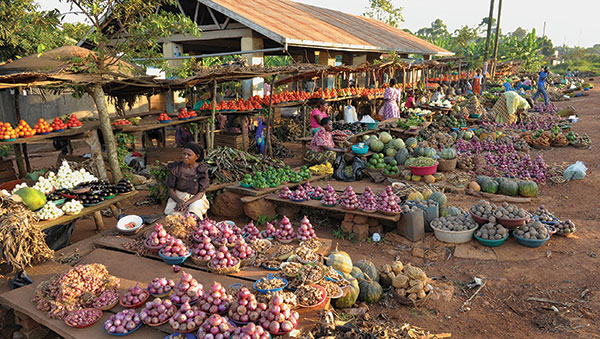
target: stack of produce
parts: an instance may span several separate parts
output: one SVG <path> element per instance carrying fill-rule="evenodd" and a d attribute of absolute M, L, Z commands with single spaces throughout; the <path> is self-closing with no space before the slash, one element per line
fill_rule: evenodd
<path fill-rule="evenodd" d="M 184 302 L 179 309 L 169 320 L 169 325 L 173 331 L 187 332 L 192 331 L 201 326 L 207 318 L 208 316 L 205 312 L 201 311 L 195 306 L 190 306 L 189 302 Z"/>
<path fill-rule="evenodd" d="M 57 218 L 63 215 L 65 213 L 53 203 L 51 202 L 47 202 L 41 209 L 37 211 L 37 214 L 41 220 L 52 220 Z"/>
<path fill-rule="evenodd" d="M 392 190 L 391 186 L 387 186 L 385 190 L 380 193 L 380 203 L 379 210 L 385 213 L 400 213 L 401 209 L 397 202 L 396 197 Z"/>
<path fill-rule="evenodd" d="M 146 239 L 145 244 L 152 247 L 162 247 L 166 246 L 166 245 L 172 237 L 168 234 L 161 224 L 156 223 L 158 224 L 155 224 L 154 231 L 150 234 L 149 238 Z"/>
<path fill-rule="evenodd" d="M 284 303 L 281 297 L 276 295 L 270 299 L 267 309 L 263 312 L 259 321 L 260 325 L 272 334 L 287 333 L 291 331 L 297 326 L 299 315 L 297 311 L 292 311 L 288 305 Z"/>
<path fill-rule="evenodd" d="M 117 289 L 107 289 L 103 291 L 100 295 L 95 298 L 92 304 L 92 307 L 98 309 L 104 309 L 108 307 L 113 306 L 117 304 L 119 300 L 119 293 Z"/>
<path fill-rule="evenodd" d="M 47 134 L 53 131 L 53 129 L 48 122 L 47 122 L 42 118 L 40 118 L 37 123 L 34 127 L 36 134 Z"/>
<path fill-rule="evenodd" d="M 350 210 L 354 210 L 358 208 L 359 204 L 357 196 L 355 192 L 354 191 L 352 186 L 347 186 L 341 196 L 341 206 L 346 209 Z"/>
<path fill-rule="evenodd" d="M 189 255 L 190 251 L 181 239 L 177 239 L 170 237 L 165 244 L 160 253 L 167 257 L 184 257 Z"/>
<path fill-rule="evenodd" d="M 142 321 L 146 324 L 157 325 L 165 322 L 175 314 L 178 308 L 168 299 L 164 299 L 156 298 L 154 300 L 145 304 L 145 308 L 140 312 L 140 317 Z"/>
<path fill-rule="evenodd" d="M 1 140 L 5 140 L 16 139 L 18 136 L 18 134 L 9 123 L 0 123 L 0 138 Z"/>
<path fill-rule="evenodd" d="M 264 237 L 267 238 L 273 238 L 275 237 L 277 233 L 277 229 L 274 226 L 274 225 L 267 221 L 266 226 L 264 233 Z"/>
<path fill-rule="evenodd" d="M 229 338 L 233 335 L 235 328 L 233 324 L 229 323 L 227 317 L 223 317 L 217 314 L 213 314 L 205 320 L 200 327 L 197 333 L 197 338 L 224 338 L 222 339 Z"/>
<path fill-rule="evenodd" d="M 303 188 L 307 195 L 310 195 L 313 191 L 314 189 L 310 183 L 311 182 L 306 182 L 304 186 L 303 187 Z"/>
<path fill-rule="evenodd" d="M 325 190 L 325 195 L 324 195 L 322 200 L 321 201 L 322 204 L 328 206 L 332 206 L 336 205 L 339 199 L 339 198 L 334 188 L 330 185 L 328 185 Z"/>
<path fill-rule="evenodd" d="M 189 274 L 183 271 L 181 278 L 175 285 L 173 289 L 173 293 L 170 297 L 170 300 L 174 303 L 178 305 L 184 304 L 185 302 L 193 303 L 200 299 L 204 295 L 203 286 L 195 279 Z"/>
<path fill-rule="evenodd" d="M 141 317 L 136 313 L 134 309 L 126 309 L 118 313 L 111 315 L 109 319 L 105 322 L 104 327 L 105 331 L 111 334 L 118 335 L 123 335 L 136 329 L 141 323 Z"/>
<path fill-rule="evenodd" d="M 222 314 L 228 311 L 231 304 L 233 300 L 233 297 L 227 293 L 224 287 L 218 282 L 214 282 L 209 290 L 205 292 L 198 304 L 198 307 L 204 312 L 211 314 Z"/>
<path fill-rule="evenodd" d="M 322 187 L 320 186 L 316 186 L 310 194 L 310 198 L 313 199 L 318 200 L 322 199 L 325 194 L 325 193 Z"/>
<path fill-rule="evenodd" d="M 252 247 L 248 245 L 244 239 L 243 238 L 239 238 L 236 242 L 231 252 L 233 256 L 243 261 L 244 260 L 250 260 L 254 257 L 256 253 Z"/>
<path fill-rule="evenodd" d="M 233 227 L 227 223 L 220 223 L 219 230 L 219 235 L 213 239 L 215 243 L 220 246 L 232 246 L 241 237 L 235 234 Z"/>
<path fill-rule="evenodd" d="M 77 128 L 82 126 L 82 124 L 77 118 L 75 114 L 72 114 L 67 121 L 67 123 L 66 123 L 69 128 Z"/>
<path fill-rule="evenodd" d="M 285 216 L 284 216 L 281 221 L 275 237 L 278 241 L 288 242 L 292 240 L 296 237 L 296 234 L 292 225 L 291 224 L 290 220 Z"/>
<path fill-rule="evenodd" d="M 136 282 L 136 285 L 128 289 L 124 294 L 122 301 L 123 306 L 132 306 L 137 305 L 146 300 L 149 296 L 148 292 L 144 290 Z"/>
<path fill-rule="evenodd" d="M 116 187 L 119 194 L 127 193 L 133 191 L 133 185 L 126 179 L 124 178 L 120 180 Z"/>
<path fill-rule="evenodd" d="M 30 137 L 36 134 L 36 133 L 24 120 L 20 120 L 18 125 L 15 131 L 19 137 L 26 138 Z"/>
<path fill-rule="evenodd" d="M 235 322 L 244 324 L 250 322 L 252 323 L 258 320 L 262 312 L 267 309 L 267 305 L 263 303 L 258 303 L 255 296 L 250 291 L 247 287 L 242 287 L 238 292 L 236 297 L 232 303 L 228 313 L 229 318 L 235 321 Z"/>
<path fill-rule="evenodd" d="M 147 288 L 148 292 L 152 295 L 162 295 L 170 293 L 174 288 L 175 287 L 175 283 L 173 280 L 169 279 L 162 277 L 164 278 L 155 278 L 149 283 Z"/>
<path fill-rule="evenodd" d="M 517 236 L 527 239 L 531 239 L 544 240 L 549 236 L 547 228 L 540 222 L 535 220 L 531 220 L 528 224 L 519 226 L 514 232 Z"/>
<path fill-rule="evenodd" d="M 377 200 L 375 195 L 370 187 L 368 185 L 362 195 L 359 196 L 358 200 L 359 204 L 359 208 L 364 211 L 371 212 L 377 211 L 378 207 Z"/>
<path fill-rule="evenodd" d="M 478 230 L 475 235 L 481 239 L 490 240 L 499 240 L 505 238 L 508 234 L 508 230 L 501 225 L 496 223 L 496 217 L 490 217 L 489 222 L 485 224 Z"/>
<path fill-rule="evenodd" d="M 51 126 L 53 130 L 55 132 L 64 130 L 68 128 L 67 124 L 64 123 L 59 117 L 55 117 Z"/>
<path fill-rule="evenodd" d="M 235 149 L 227 147 L 220 147 L 208 152 L 205 158 L 205 162 L 209 168 L 209 174 L 213 182 L 217 184 L 233 182 L 238 182 L 243 179 L 245 174 L 261 172 L 266 170 L 270 167 L 285 167 L 282 161 L 273 159 L 259 155 L 254 155 Z"/>
<path fill-rule="evenodd" d="M 301 220 L 301 224 L 298 230 L 298 239 L 301 241 L 306 241 L 308 240 L 316 237 L 316 235 L 312 226 L 309 220 L 305 215 Z"/>
<path fill-rule="evenodd" d="M 412 266 L 411 264 L 404 265 L 399 261 L 395 261 L 390 265 L 383 265 L 381 272 L 391 283 L 395 292 L 399 297 L 406 298 L 414 302 L 425 298 L 431 290 L 430 280 L 424 272 L 420 268 Z"/>
<path fill-rule="evenodd" d="M 496 212 L 497 207 L 496 205 L 485 200 L 479 200 L 477 203 L 472 205 L 469 210 L 472 214 L 479 217 L 483 219 L 489 220 L 490 217 L 494 216 L 495 210 Z"/>
<path fill-rule="evenodd" d="M 261 326 L 253 323 L 250 323 L 242 327 L 235 328 L 234 334 L 230 339 L 267 339 L 271 338 L 270 334 Z"/>
<path fill-rule="evenodd" d="M 518 207 L 514 205 L 504 202 L 502 205 L 497 207 L 494 213 L 495 218 L 512 219 L 517 219 L 524 218 L 528 215 L 526 210 Z"/>
<path fill-rule="evenodd" d="M 298 186 L 298 187 L 293 193 L 290 197 L 290 200 L 297 201 L 303 201 L 308 199 L 307 193 L 302 186 Z"/>
<path fill-rule="evenodd" d="M 105 266 L 100 264 L 88 264 L 86 265 L 78 265 L 67 271 L 61 273 L 46 281 L 41 282 L 37 287 L 32 301 L 40 311 L 47 312 L 50 318 L 59 319 L 63 319 L 69 312 L 90 306 L 93 304 L 95 296 L 101 295 L 104 291 L 108 290 L 113 291 L 118 290 L 120 283 L 119 279 L 109 275 Z"/>
<path fill-rule="evenodd" d="M 193 252 L 192 257 L 197 260 L 210 261 L 216 254 L 216 249 L 211 242 L 211 238 L 207 236 L 203 236 L 199 239 L 200 241 L 195 243 L 192 248 L 193 248 Z"/>
<path fill-rule="evenodd" d="M 45 179 L 48 179 L 56 189 L 71 189 L 76 186 L 80 184 L 90 182 L 97 181 L 98 179 L 83 168 L 79 170 L 72 170 L 70 164 L 64 159 L 57 173 L 52 172 L 48 172 Z"/>
<path fill-rule="evenodd" d="M 478 224 L 469 216 L 447 216 L 434 219 L 430 224 L 432 228 L 445 231 L 460 232 L 474 229 L 478 227 Z"/>
<path fill-rule="evenodd" d="M 260 232 L 256 226 L 255 226 L 253 221 L 249 221 L 251 222 L 243 227 L 242 232 L 244 234 L 246 241 L 250 241 L 258 239 L 262 239 L 262 236 Z"/>
<path fill-rule="evenodd" d="M 576 229 L 575 225 L 571 220 L 567 219 L 567 220 L 559 222 L 556 226 L 558 230 L 557 233 L 558 234 L 562 235 L 566 235 L 574 233 Z"/>
<path fill-rule="evenodd" d="M 220 246 L 215 256 L 211 259 L 210 264 L 212 268 L 219 269 L 234 267 L 239 264 L 239 259 L 231 255 L 229 251 L 226 246 Z"/>
<path fill-rule="evenodd" d="M 286 185 L 281 191 L 279 197 L 285 199 L 290 199 L 290 198 L 293 194 L 291 190 Z"/>

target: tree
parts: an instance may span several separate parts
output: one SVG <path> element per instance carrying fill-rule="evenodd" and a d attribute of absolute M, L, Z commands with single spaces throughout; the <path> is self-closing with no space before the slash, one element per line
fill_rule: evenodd
<path fill-rule="evenodd" d="M 391 0 L 369 0 L 369 5 L 366 10 L 363 14 L 363 16 L 381 21 L 387 24 L 396 28 L 400 28 L 399 27 L 400 22 L 404 22 L 404 19 L 402 15 L 402 7 L 395 7 Z"/>
<path fill-rule="evenodd" d="M 60 22 L 60 14 L 58 10 L 44 11 L 39 11 L 39 7 L 34 0 L 4 0 L 0 2 L 0 30 L 0 62 L 41 52 L 45 50 L 62 46 L 63 40 L 57 29 Z"/>
<path fill-rule="evenodd" d="M 519 40 L 523 40 L 526 36 L 528 32 L 524 29 L 522 27 L 518 27 L 514 32 L 510 33 L 510 36 L 516 37 Z"/>
<path fill-rule="evenodd" d="M 489 20 L 489 17 L 485 16 L 487 17 L 483 17 L 480 23 L 477 27 L 478 32 L 485 32 L 487 29 L 488 24 Z M 496 19 L 492 17 L 492 24 L 491 22 L 492 27 L 495 27 L 496 23 Z M 492 28 L 492 32 L 495 33 L 495 28 Z"/>
<path fill-rule="evenodd" d="M 455 30 L 452 39 L 452 45 L 459 48 L 464 47 L 472 41 L 476 40 L 478 38 L 477 29 L 465 25 L 460 28 Z"/>
<path fill-rule="evenodd" d="M 441 19 L 437 19 L 433 22 L 432 22 L 430 27 L 422 28 L 416 31 L 417 36 L 421 37 L 431 42 L 433 42 L 450 37 L 450 33 L 448 32 L 447 25 L 445 25 Z"/>
<path fill-rule="evenodd" d="M 80 41 L 84 39 L 90 30 L 90 25 L 80 22 L 76 23 L 62 23 L 62 33 L 64 37 L 65 43 L 75 45 Z"/>
<path fill-rule="evenodd" d="M 79 62 L 83 68 L 103 79 L 113 78 L 114 69 L 124 67 L 122 61 L 129 61 L 135 58 L 143 58 L 147 60 L 142 64 L 162 67 L 165 68 L 166 62 L 162 55 L 162 48 L 157 39 L 168 37 L 176 33 L 194 36 L 198 36 L 200 32 L 196 24 L 189 18 L 181 14 L 174 14 L 156 10 L 164 6 L 178 6 L 174 0 L 60 0 L 71 4 L 71 11 L 75 9 L 86 17 L 93 30 L 87 36 L 87 41 L 93 45 L 94 53 Z M 97 107 L 101 130 L 105 140 L 107 155 L 112 174 L 113 181 L 118 181 L 123 177 L 117 155 L 116 142 L 112 129 L 107 108 L 105 95 L 101 83 L 95 82 L 84 88 L 94 101 Z M 120 73 L 135 71 L 130 69 Z"/>

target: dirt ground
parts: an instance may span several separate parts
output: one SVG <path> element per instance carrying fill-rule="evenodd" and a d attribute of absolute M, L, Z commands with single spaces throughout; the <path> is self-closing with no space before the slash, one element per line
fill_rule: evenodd
<path fill-rule="evenodd" d="M 397 258 L 405 263 L 412 263 L 423 268 L 429 276 L 435 278 L 438 289 L 437 297 L 422 308 L 402 306 L 388 298 L 370 307 L 372 317 L 383 312 L 390 321 L 422 327 L 434 333 L 450 332 L 453 338 L 600 338 L 600 237 L 598 231 L 600 227 L 600 205 L 595 197 L 600 190 L 600 158 L 596 152 L 600 127 L 600 83 L 588 96 L 557 103 L 560 108 L 570 105 L 575 107 L 580 120 L 572 129 L 579 133 L 587 133 L 595 143 L 592 149 L 558 148 L 542 151 L 546 164 L 571 164 L 580 159 L 588 168 L 586 179 L 556 185 L 546 184 L 541 186 L 539 196 L 532 203 L 520 205 L 532 211 L 543 204 L 561 220 L 572 219 L 577 226 L 577 232 L 571 238 L 555 236 L 542 248 L 531 249 L 520 246 L 511 238 L 499 249 L 489 249 L 476 245 L 469 246 L 474 252 L 493 255 L 494 260 L 461 259 L 454 256 L 457 247 L 437 241 L 431 233 L 421 242 L 413 243 L 393 234 L 386 235 L 386 241 L 377 244 L 365 242 L 359 243 L 338 239 L 340 248 L 349 253 L 354 260 L 369 258 L 378 266 Z M 54 164 L 57 153 L 49 153 L 51 144 L 35 148 L 34 167 L 41 168 Z M 92 218 L 78 220 L 72 239 L 74 243 L 96 233 Z M 147 214 L 161 213 L 163 206 L 135 207 L 131 201 L 125 205 L 126 213 Z M 467 208 L 479 199 L 471 196 L 448 194 L 449 204 Z M 475 277 L 482 278 L 486 284 L 471 301 L 470 305 L 461 312 L 461 306 L 478 289 L 466 287 Z M 317 226 L 317 233 L 321 236 L 332 237 L 339 224 Z M 533 298 L 551 299 L 554 303 L 527 300 Z M 143 192 L 134 200 L 143 201 L 149 192 Z M 107 217 L 105 221 L 106 226 L 116 224 L 114 220 Z M 298 165 L 298 157 L 287 161 Z M 292 149 L 300 153 L 300 145 Z M 421 258 L 420 252 L 425 253 L 425 258 Z"/>

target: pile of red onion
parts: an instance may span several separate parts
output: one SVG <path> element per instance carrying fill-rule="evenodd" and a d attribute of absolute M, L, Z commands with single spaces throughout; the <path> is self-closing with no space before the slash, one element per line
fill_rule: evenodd
<path fill-rule="evenodd" d="M 375 195 L 372 190 L 368 185 L 362 195 L 359 196 L 358 200 L 359 204 L 359 208 L 362 210 L 371 212 L 372 211 L 376 211 L 378 208 L 377 200 Z"/>
<path fill-rule="evenodd" d="M 219 282 L 214 282 L 209 291 L 206 292 L 200 300 L 197 306 L 203 311 L 210 314 L 222 314 L 228 311 L 228 310 L 233 298 L 231 295 L 227 294 L 226 290 Z"/>
<path fill-rule="evenodd" d="M 98 296 L 99 297 L 94 298 L 92 305 L 95 308 L 99 309 L 104 308 L 110 305 L 115 304 L 115 302 L 119 300 L 119 292 L 113 289 L 108 289 L 104 291 Z"/>
<path fill-rule="evenodd" d="M 354 191 L 352 186 L 347 186 L 341 196 L 341 206 L 346 209 L 352 210 L 357 209 L 359 205 L 357 196 L 355 192 Z"/>
<path fill-rule="evenodd" d="M 292 200 L 303 201 L 307 199 L 308 197 L 307 193 L 302 186 L 298 186 L 298 187 L 293 193 L 290 198 Z"/>
<path fill-rule="evenodd" d="M 213 268 L 223 268 L 232 267 L 238 264 L 239 260 L 230 253 L 226 246 L 221 246 L 218 250 L 214 257 L 211 259 L 210 263 Z"/>
<path fill-rule="evenodd" d="M 243 327 L 236 328 L 234 334 L 230 339 L 269 339 L 270 337 L 269 333 L 261 326 L 253 323 L 249 323 Z"/>
<path fill-rule="evenodd" d="M 277 230 L 272 223 L 268 222 L 267 221 L 266 226 L 264 233 L 264 237 L 269 238 L 274 238 L 277 232 Z"/>
<path fill-rule="evenodd" d="M 384 212 L 393 213 L 400 213 L 401 209 L 397 202 L 396 195 L 392 191 L 391 186 L 387 186 L 386 189 L 381 192 L 380 196 L 381 196 L 379 209 Z"/>
<path fill-rule="evenodd" d="M 286 333 L 291 331 L 296 327 L 299 316 L 298 312 L 292 311 L 288 305 L 282 301 L 282 297 L 275 295 L 270 299 L 267 309 L 263 312 L 259 322 L 262 327 L 268 330 L 271 334 Z"/>
<path fill-rule="evenodd" d="M 260 230 L 254 225 L 253 221 L 249 221 L 251 222 L 246 225 L 245 225 L 242 231 L 245 236 L 246 241 L 250 241 L 258 239 L 262 239 L 262 235 L 260 234 Z"/>
<path fill-rule="evenodd" d="M 316 237 L 316 235 L 312 226 L 309 220 L 305 215 L 301 221 L 301 224 L 298 230 L 297 236 L 300 241 L 305 241 Z"/>
<path fill-rule="evenodd" d="M 198 242 L 193 245 L 193 256 L 198 259 L 203 260 L 209 260 L 214 257 L 216 253 L 216 249 L 211 242 L 211 238 L 205 235 L 200 237 Z"/>
<path fill-rule="evenodd" d="M 140 312 L 140 316 L 142 320 L 145 324 L 150 324 L 155 325 L 160 324 L 165 322 L 176 313 L 177 307 L 168 299 L 164 299 L 156 298 L 151 302 L 147 302 L 144 309 Z"/>
<path fill-rule="evenodd" d="M 217 314 L 213 314 L 205 320 L 203 324 L 200 327 L 197 333 L 197 338 L 202 339 L 229 339 L 235 330 L 235 326 L 229 323 L 227 317 L 223 317 Z"/>
<path fill-rule="evenodd" d="M 285 215 L 281 221 L 280 226 L 275 235 L 275 238 L 279 240 L 288 241 L 293 239 L 297 236 L 292 225 L 288 218 Z"/>
<path fill-rule="evenodd" d="M 147 290 L 148 290 L 150 294 L 155 295 L 161 295 L 166 294 L 172 291 L 175 286 L 175 282 L 173 280 L 165 278 L 158 278 L 158 277 L 153 279 L 151 283 L 148 284 Z"/>
<path fill-rule="evenodd" d="M 70 326 L 77 327 L 84 327 L 92 324 L 99 320 L 102 315 L 102 311 L 94 308 L 86 308 L 79 310 L 75 311 L 68 314 L 65 319 L 66 323 Z"/>
<path fill-rule="evenodd" d="M 192 303 L 200 299 L 204 295 L 203 287 L 200 283 L 189 274 L 185 272 L 182 272 L 182 276 L 179 282 L 176 283 L 173 290 L 173 294 L 170 296 L 170 300 L 174 303 L 179 305 L 187 302 Z"/>
<path fill-rule="evenodd" d="M 171 238 L 171 237 L 166 231 L 163 227 L 162 224 L 157 223 L 154 228 L 154 230 L 146 240 L 146 244 L 153 247 L 164 247 Z"/>
<path fill-rule="evenodd" d="M 279 197 L 283 199 L 288 199 L 292 196 L 292 192 L 289 187 L 285 186 L 280 192 Z"/>
<path fill-rule="evenodd" d="M 131 306 L 136 305 L 144 301 L 148 296 L 148 292 L 143 289 L 136 283 L 137 284 L 133 287 L 129 288 L 125 293 L 123 298 L 122 299 L 123 304 L 127 306 Z"/>
<path fill-rule="evenodd" d="M 235 243 L 240 236 L 236 235 L 232 228 L 229 224 L 225 223 L 222 223 L 220 229 L 219 235 L 217 237 L 213 237 L 215 243 L 219 245 L 231 245 Z"/>
<path fill-rule="evenodd" d="M 104 328 L 107 332 L 115 334 L 124 334 L 136 329 L 141 322 L 140 316 L 132 309 L 126 309 L 118 313 L 111 315 L 109 319 L 104 323 Z"/>
<path fill-rule="evenodd" d="M 321 199 L 322 204 L 327 205 L 334 205 L 338 203 L 339 198 L 334 189 L 332 186 L 328 185 L 326 188 L 325 193 L 322 200 Z"/>
<path fill-rule="evenodd" d="M 244 239 L 240 237 L 236 242 L 231 252 L 233 256 L 241 260 L 244 260 L 252 258 L 256 253 L 252 247 L 248 245 Z"/>
<path fill-rule="evenodd" d="M 315 199 L 321 199 L 325 194 L 325 192 L 322 187 L 318 186 L 317 187 L 316 186 L 310 194 L 309 193 L 310 198 Z"/>
<path fill-rule="evenodd" d="M 238 292 L 229 310 L 228 314 L 229 318 L 239 323 L 256 322 L 259 318 L 261 313 L 267 309 L 267 305 L 263 303 L 258 303 L 255 296 L 250 291 L 247 287 L 242 287 Z"/>
<path fill-rule="evenodd" d="M 190 306 L 189 302 L 184 302 L 181 306 L 173 315 L 169 320 L 169 324 L 171 328 L 175 331 L 191 331 L 199 327 L 206 320 L 208 315 L 195 306 Z"/>
<path fill-rule="evenodd" d="M 170 238 L 167 242 L 161 251 L 164 256 L 171 257 L 183 257 L 189 255 L 190 251 L 181 239 Z"/>

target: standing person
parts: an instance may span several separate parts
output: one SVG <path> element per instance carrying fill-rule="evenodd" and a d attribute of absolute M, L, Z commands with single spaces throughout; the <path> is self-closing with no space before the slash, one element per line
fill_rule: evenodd
<path fill-rule="evenodd" d="M 320 120 L 320 126 L 317 130 L 311 141 L 309 148 L 306 153 L 304 160 L 311 164 L 321 164 L 327 162 L 334 163 L 336 156 L 336 152 L 344 152 L 347 150 L 340 148 L 336 148 L 331 132 L 333 128 L 333 122 L 329 117 L 325 117 Z"/>
<path fill-rule="evenodd" d="M 548 68 L 547 66 L 542 68 L 539 74 L 537 85 L 537 90 L 535 94 L 532 99 L 534 103 L 540 94 L 542 94 L 543 95 L 545 104 L 548 105 L 548 95 L 545 89 L 545 82 L 549 72 L 548 73 Z"/>
<path fill-rule="evenodd" d="M 204 149 L 198 143 L 185 143 L 183 150 L 183 161 L 172 163 L 168 165 L 169 175 L 167 180 L 167 184 L 169 197 L 164 212 L 165 215 L 169 215 L 178 214 L 182 215 L 188 212 L 195 214 L 201 220 L 208 210 L 210 205 L 206 197 L 205 193 L 209 186 L 210 182 L 207 165 L 203 163 L 204 157 Z"/>
<path fill-rule="evenodd" d="M 398 103 L 401 94 L 401 90 L 395 87 L 397 84 L 396 79 L 390 79 L 389 85 L 386 89 L 384 93 L 384 105 L 380 108 L 379 113 L 383 118 L 383 120 L 400 117 L 400 111 Z"/>
<path fill-rule="evenodd" d="M 472 85 L 473 93 L 477 95 L 481 95 L 482 90 L 481 87 L 483 76 L 481 73 L 481 69 L 478 69 L 477 68 L 476 73 L 473 77 Z"/>
<path fill-rule="evenodd" d="M 328 117 L 327 113 L 328 109 L 328 105 L 326 101 L 323 99 L 319 99 L 317 106 L 311 113 L 310 118 L 310 125 L 312 130 L 312 134 L 315 135 L 316 132 L 320 129 L 321 125 L 320 123 L 322 119 Z"/>

